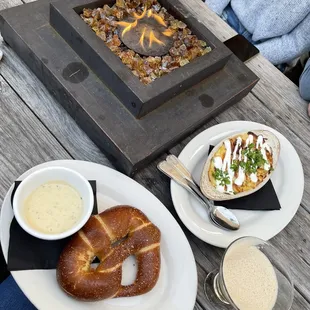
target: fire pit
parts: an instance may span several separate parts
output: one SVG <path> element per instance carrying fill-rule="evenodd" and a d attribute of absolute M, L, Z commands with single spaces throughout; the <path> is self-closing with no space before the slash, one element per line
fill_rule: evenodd
<path fill-rule="evenodd" d="M 232 52 L 224 46 L 219 47 L 218 40 L 210 33 L 206 27 L 187 13 L 178 0 L 161 0 L 159 4 L 158 0 L 131 0 L 119 1 L 103 0 L 94 2 L 85 0 L 67 0 L 55 2 L 51 4 L 50 20 L 52 25 L 72 47 L 86 63 L 119 98 L 126 107 L 135 117 L 140 118 L 174 97 L 220 69 L 226 64 Z M 154 53 L 160 48 L 160 54 L 168 50 L 168 54 L 164 56 L 143 56 L 143 47 L 138 48 L 139 41 L 144 43 L 145 50 Z M 164 36 L 167 46 L 162 42 Z M 131 41 L 128 46 L 125 45 L 127 41 Z M 151 37 L 153 44 L 149 45 Z M 172 38 L 168 37 L 173 31 Z M 158 13 L 154 7 L 159 9 Z M 158 46 L 162 44 L 162 49 Z"/>
<path fill-rule="evenodd" d="M 192 32 L 185 23 L 175 18 L 168 12 L 166 8 L 161 6 L 157 0 L 145 1 L 118 0 L 113 6 L 106 5 L 94 9 L 84 8 L 81 17 L 92 29 L 122 61 L 126 65 L 131 69 L 132 73 L 138 77 L 142 83 L 147 84 L 176 69 L 186 65 L 191 61 L 210 52 L 211 49 L 204 40 L 200 40 Z"/>
<path fill-rule="evenodd" d="M 148 56 L 158 57 L 167 54 L 172 47 L 175 39 L 174 34 L 176 33 L 172 29 L 168 28 L 168 23 L 158 14 L 153 12 L 152 9 L 147 9 L 145 5 L 143 11 L 139 16 L 136 12 L 131 13 L 132 17 L 130 16 L 116 23 L 119 25 L 119 36 L 124 45 L 138 54 Z M 159 3 L 157 7 L 160 7 Z"/>
<path fill-rule="evenodd" d="M 4 39 L 36 74 L 65 109 L 90 137 L 110 158 L 114 165 L 126 173 L 131 174 L 142 167 L 207 121 L 211 117 L 244 97 L 256 83 L 258 79 L 232 52 L 209 31 L 205 23 L 198 21 L 191 10 L 182 4 L 187 0 L 133 0 L 129 1 L 115 0 L 38 0 L 25 5 L 0 12 L 0 29 Z M 106 24 L 105 19 L 113 21 L 112 25 Z M 96 15 L 96 21 L 86 20 Z M 141 64 L 144 70 L 138 70 Z"/>

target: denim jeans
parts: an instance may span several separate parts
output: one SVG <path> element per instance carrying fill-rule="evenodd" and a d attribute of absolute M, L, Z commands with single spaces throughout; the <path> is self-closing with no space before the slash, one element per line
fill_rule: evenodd
<path fill-rule="evenodd" d="M 20 289 L 11 275 L 5 281 L 0 284 L 0 309 L 7 310 L 36 310 L 36 309 L 30 302 Z"/>
<path fill-rule="evenodd" d="M 301 97 L 305 100 L 310 101 L 310 58 L 309 58 L 301 75 L 299 83 L 299 89 Z"/>
<path fill-rule="evenodd" d="M 257 43 L 259 42 L 254 42 L 252 39 L 252 34 L 249 32 L 247 30 L 241 23 L 232 8 L 230 4 L 225 8 L 225 9 L 222 14 L 221 18 L 225 21 L 239 34 L 243 36 L 250 42 L 253 44 Z"/>
<path fill-rule="evenodd" d="M 222 19 L 239 34 L 245 37 L 248 41 L 254 45 L 255 45 L 262 42 L 260 41 L 253 41 L 252 36 L 252 34 L 244 27 L 235 13 L 232 8 L 230 4 L 224 9 L 224 10 L 221 16 Z M 286 64 L 280 64 L 276 66 L 280 71 L 284 72 L 285 68 L 286 68 Z"/>

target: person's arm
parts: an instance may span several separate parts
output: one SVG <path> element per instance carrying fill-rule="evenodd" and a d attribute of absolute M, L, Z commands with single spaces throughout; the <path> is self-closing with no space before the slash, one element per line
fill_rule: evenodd
<path fill-rule="evenodd" d="M 310 49 L 310 14 L 308 14 L 304 20 L 295 28 L 289 33 L 280 37 L 272 38 L 265 41 L 256 45 L 264 57 L 274 64 L 279 64 L 289 62 L 298 57 Z"/>
<path fill-rule="evenodd" d="M 205 0 L 205 2 L 209 8 L 217 14 L 220 15 L 222 15 L 223 11 L 230 2 L 230 0 Z"/>
<path fill-rule="evenodd" d="M 300 78 L 299 85 L 299 91 L 302 98 L 307 101 L 310 101 L 310 58 L 307 62 L 303 72 Z"/>

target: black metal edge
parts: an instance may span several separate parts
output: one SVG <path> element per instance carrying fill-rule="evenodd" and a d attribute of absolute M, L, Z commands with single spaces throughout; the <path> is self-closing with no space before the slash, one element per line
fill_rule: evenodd
<path fill-rule="evenodd" d="M 232 51 L 232 53 L 238 57 L 241 61 L 245 63 L 260 53 L 259 49 L 252 43 L 243 36 L 239 34 L 236 35 L 224 41 L 223 44 Z M 235 44 L 235 45 L 231 47 L 230 48 L 229 43 L 239 38 L 242 38 L 242 40 L 238 40 Z"/>
<path fill-rule="evenodd" d="M 73 10 L 68 8 L 62 3 L 60 5 L 64 7 L 61 12 L 67 14 L 75 19 L 75 23 L 72 23 L 61 14 L 58 8 L 51 3 L 50 8 L 50 21 L 51 25 L 64 39 L 71 47 L 98 76 L 117 96 L 123 103 L 127 103 L 126 106 L 131 113 L 136 116 L 140 113 L 143 103 L 131 88 L 126 81 L 134 76 L 137 79 L 136 84 L 141 82 L 132 73 L 118 58 L 96 35 L 89 27 L 76 13 L 72 14 Z M 95 42 L 96 48 L 94 48 L 90 42 Z M 86 34 L 80 29 L 87 30 Z M 85 41 L 84 36 L 89 36 Z M 69 31 L 63 31 L 63 29 L 69 29 Z M 106 60 L 105 62 L 102 58 Z"/>
<path fill-rule="evenodd" d="M 227 62 L 231 56 L 232 55 L 228 55 L 228 56 L 224 58 L 220 61 L 214 63 L 208 67 L 208 70 L 205 70 L 206 75 L 207 76 L 203 77 L 199 74 L 199 72 L 192 76 L 190 80 L 186 80 L 182 83 L 183 91 L 185 91 L 191 87 L 192 87 L 200 82 L 206 78 L 207 78 L 221 69 L 227 64 Z M 147 106 L 143 104 L 140 114 L 142 116 L 157 108 L 157 104 L 153 105 L 153 104 L 152 100 Z M 166 91 L 168 92 L 171 99 L 172 98 L 179 94 L 178 89 L 179 91 L 180 85 L 176 85 L 173 87 Z M 160 100 L 160 101 L 165 102 L 166 96 L 166 94 L 161 95 L 161 94 L 156 97 Z"/>
<path fill-rule="evenodd" d="M 68 94 L 63 92 L 63 85 L 58 81 L 56 76 L 41 63 L 36 64 L 34 60 L 40 62 L 36 55 L 32 56 L 33 51 L 28 46 L 11 27 L 8 21 L 13 13 L 19 11 L 18 8 L 13 8 L 0 12 L 0 31 L 1 29 L 5 41 L 16 51 L 23 60 L 25 55 L 28 55 L 29 57 L 26 63 L 31 70 L 41 79 L 52 94 L 60 102 L 68 101 Z M 129 175 L 131 175 L 139 169 L 143 168 L 146 164 L 157 156 L 163 151 L 171 147 L 183 138 L 190 134 L 190 131 L 193 131 L 208 120 L 203 118 L 200 123 L 196 123 L 191 130 L 188 130 L 171 141 L 164 146 L 152 151 L 148 155 L 143 158 L 122 153 L 114 144 L 111 150 L 107 150 L 107 146 L 110 142 L 109 137 L 105 135 L 103 137 L 109 140 L 102 140 L 102 136 L 98 137 L 99 141 L 96 141 L 97 145 L 106 152 L 108 156 L 119 169 Z M 243 64 L 242 65 L 242 75 L 245 75 L 251 82 L 235 96 L 235 95 L 224 101 L 222 103 L 217 109 L 213 110 L 210 116 L 220 112 L 225 108 L 225 103 L 228 102 L 232 104 L 242 99 L 255 85 L 259 79 L 254 73 Z M 49 87 L 45 82 L 51 78 L 53 85 Z M 91 138 L 95 140 L 92 135 L 93 131 L 91 127 L 88 133 Z M 84 126 L 84 122 L 79 124 L 83 130 L 87 130 Z M 235 59 L 242 63 L 235 55 L 231 59 Z M 35 6 L 36 3 L 29 3 L 28 6 Z M 70 115 L 74 118 L 78 117 L 72 114 L 70 110 Z M 56 87 L 61 84 L 62 89 Z M 115 159 L 119 156 L 120 160 Z M 9 11 L 8 15 L 5 11 Z M 230 74 L 234 74 L 233 70 Z M 129 159 L 134 157 L 134 160 Z M 119 162 L 124 159 L 124 162 Z M 44 76 L 46 73 L 48 77 Z"/>
<path fill-rule="evenodd" d="M 146 165 L 154 160 L 164 152 L 169 150 L 175 145 L 187 137 L 200 127 L 207 122 L 207 118 L 202 118 L 200 122 L 198 122 L 193 126 L 192 130 L 188 130 L 180 135 L 172 141 L 165 145 L 155 150 L 148 156 L 140 160 L 137 160 L 134 164 L 130 173 L 130 176 L 132 176 L 138 171 L 145 167 Z M 208 119 L 209 119 L 220 113 L 245 97 L 258 82 L 259 78 L 249 69 L 245 66 L 247 73 L 250 75 L 249 78 L 251 81 L 251 83 L 247 85 L 236 94 L 230 98 L 224 101 L 215 109 L 214 108 L 210 114 L 209 112 Z M 237 58 L 235 55 L 233 57 Z"/>
<path fill-rule="evenodd" d="M 130 160 L 130 157 L 125 154 L 113 143 L 111 141 L 108 136 L 98 129 L 93 119 L 88 114 L 86 120 L 85 117 L 87 113 L 83 113 L 81 107 L 65 88 L 52 72 L 48 69 L 23 40 L 15 40 L 12 38 L 18 36 L 12 28 L 1 15 L 3 12 L 0 13 L 0 29 L 6 43 L 12 47 L 17 54 L 44 84 L 49 91 L 62 105 L 77 123 L 92 139 L 101 149 L 104 149 L 106 155 L 114 166 L 127 174 L 131 174 L 135 163 Z"/>

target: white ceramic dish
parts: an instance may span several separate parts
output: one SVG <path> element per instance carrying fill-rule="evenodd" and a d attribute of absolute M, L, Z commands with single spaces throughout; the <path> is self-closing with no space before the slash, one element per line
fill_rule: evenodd
<path fill-rule="evenodd" d="M 245 236 L 252 236 L 267 240 L 273 237 L 286 227 L 294 216 L 300 204 L 302 198 L 304 187 L 304 176 L 302 166 L 299 157 L 291 143 L 281 134 L 275 130 L 267 126 L 253 122 L 239 121 L 234 121 L 220 124 L 207 129 L 198 135 L 188 143 L 179 156 L 179 158 L 192 173 L 195 180 L 199 182 L 203 167 L 207 158 L 210 145 L 215 145 L 225 138 L 243 131 L 254 130 L 269 130 L 277 136 L 280 142 L 281 149 L 277 167 L 273 173 L 271 179 L 281 205 L 281 210 L 273 211 L 258 211 L 232 210 L 242 225 L 238 231 L 226 231 L 215 226 L 211 223 L 203 206 L 187 193 L 188 192 L 172 181 L 171 184 L 171 193 L 173 202 L 176 210 L 181 220 L 192 233 L 202 240 L 210 244 L 220 247 L 225 248 L 232 242 L 238 238 Z"/>
<path fill-rule="evenodd" d="M 254 189 L 236 194 L 233 195 L 225 193 L 218 192 L 209 179 L 209 169 L 211 161 L 215 154 L 218 150 L 223 144 L 226 139 L 230 139 L 237 136 L 235 135 L 228 137 L 223 140 L 216 146 L 214 148 L 207 158 L 206 162 L 204 166 L 200 182 L 200 187 L 203 194 L 208 198 L 215 201 L 229 200 L 243 197 L 251 194 L 257 191 L 263 187 L 269 180 L 272 174 L 272 172 L 257 186 Z M 272 133 L 268 131 L 256 130 L 252 130 L 251 132 L 257 135 L 261 135 L 266 138 L 272 151 L 273 156 L 273 160 L 272 167 L 276 169 L 277 164 L 280 151 L 280 146 L 278 138 Z"/>
<path fill-rule="evenodd" d="M 17 221 L 22 228 L 28 233 L 40 239 L 49 240 L 56 240 L 63 239 L 74 234 L 83 227 L 91 215 L 93 209 L 94 201 L 93 192 L 88 180 L 74 170 L 62 167 L 48 167 L 35 171 L 24 179 L 16 190 L 13 201 L 13 210 Z M 51 181 L 64 181 L 76 189 L 82 198 L 83 204 L 83 214 L 76 224 L 70 229 L 59 234 L 48 234 L 42 233 L 34 229 L 28 224 L 23 215 L 24 200 L 37 188 L 41 185 Z"/>
<path fill-rule="evenodd" d="M 100 212 L 117 204 L 128 204 L 134 206 L 144 212 L 154 224 L 158 226 L 161 231 L 161 253 L 162 265 L 159 280 L 153 290 L 144 295 L 128 298 L 123 298 L 93 302 L 81 302 L 68 297 L 60 288 L 57 283 L 55 270 L 35 270 L 12 272 L 13 277 L 24 293 L 39 310 L 72 310 L 93 310 L 97 309 L 112 310 L 152 310 L 156 309 L 165 310 L 192 310 L 195 304 L 197 289 L 197 274 L 195 260 L 189 244 L 182 230 L 168 210 L 159 200 L 143 187 L 133 180 L 118 172 L 107 167 L 88 162 L 63 160 L 51 162 L 35 167 L 28 171 L 18 179 L 22 180 L 32 172 L 45 167 L 62 166 L 77 171 L 87 179 L 97 181 L 97 194 L 98 208 Z M 1 211 L 0 228 L 2 249 L 6 260 L 8 253 L 10 224 L 13 218 L 13 213 L 10 201 L 12 186 L 4 200 Z M 132 259 L 128 258 L 123 265 L 123 284 L 129 284 L 134 278 L 135 272 Z"/>

